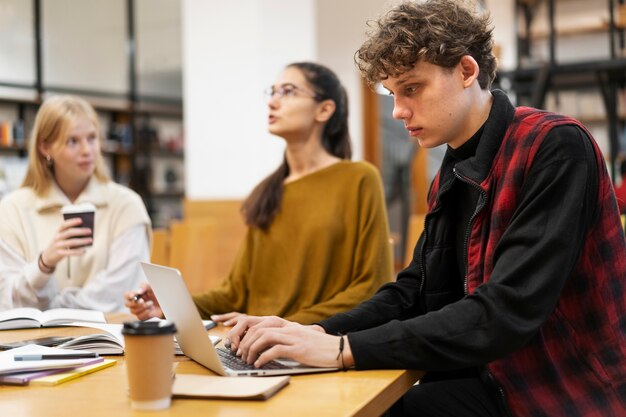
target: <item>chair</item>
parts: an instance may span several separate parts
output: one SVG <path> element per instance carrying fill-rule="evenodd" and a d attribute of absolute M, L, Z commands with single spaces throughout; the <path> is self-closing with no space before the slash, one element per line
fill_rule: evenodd
<path fill-rule="evenodd" d="M 242 204 L 242 200 L 199 200 L 183 199 L 183 219 L 189 219 L 214 218 L 220 220 L 239 224 L 244 225 L 243 219 L 240 213 L 240 209 Z"/>
<path fill-rule="evenodd" d="M 156 264 L 163 265 L 169 265 L 169 231 L 164 228 L 159 229 L 153 229 L 153 243 L 151 251 L 151 262 Z"/>
<path fill-rule="evenodd" d="M 218 270 L 225 275 L 229 272 L 237 252 L 246 233 L 247 228 L 242 215 L 240 211 L 242 202 L 241 200 L 193 200 L 185 199 L 183 202 L 184 219 L 188 220 L 203 219 L 210 219 L 215 221 L 216 234 L 221 238 L 217 242 L 217 248 L 221 254 L 221 263 L 224 265 L 218 266 Z"/>
<path fill-rule="evenodd" d="M 198 219 L 188 219 L 170 224 L 170 248 L 169 265 L 180 270 L 191 293 L 199 293 L 215 287 L 228 275 L 232 267 L 238 249 L 242 242 L 243 236 L 232 232 L 231 228 L 215 219 L 209 218 L 202 218 Z"/>
<path fill-rule="evenodd" d="M 408 229 L 405 248 L 405 264 L 407 267 L 412 260 L 414 248 L 424 228 L 425 214 L 421 213 L 422 214 L 412 214 L 409 219 L 408 225 Z"/>
<path fill-rule="evenodd" d="M 169 229 L 153 229 L 153 245 L 151 255 L 151 262 L 176 268 L 180 270 L 191 293 L 199 293 L 217 286 L 229 273 L 233 265 L 236 254 L 244 238 L 247 230 L 240 212 L 241 200 L 183 200 L 184 220 L 171 222 Z"/>
<path fill-rule="evenodd" d="M 218 285 L 225 276 L 220 274 L 217 267 L 221 255 L 217 249 L 217 242 L 220 238 L 216 231 L 215 221 L 208 219 L 197 219 L 170 223 L 170 249 L 169 266 L 179 269 L 191 293 L 197 293 L 205 291 Z"/>

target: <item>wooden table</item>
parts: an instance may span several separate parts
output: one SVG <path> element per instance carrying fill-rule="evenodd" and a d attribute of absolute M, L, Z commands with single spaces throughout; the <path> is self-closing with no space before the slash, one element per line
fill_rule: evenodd
<path fill-rule="evenodd" d="M 50 387 L 26 386 L 0 386 L 0 416 L 23 417 L 64 417 L 76 415 L 87 415 L 91 417 L 116 417 L 145 415 L 154 416 L 226 416 L 230 417 L 245 416 L 310 416 L 314 417 L 343 416 L 379 416 L 411 387 L 422 375 L 420 371 L 397 370 L 352 371 L 292 376 L 290 384 L 269 400 L 259 401 L 173 399 L 171 409 L 155 412 L 138 412 L 131 409 L 127 393 L 126 370 L 123 356 L 110 356 L 118 361 L 116 365 L 59 385 Z M 0 331 L 0 341 L 5 342 L 37 337 L 88 334 L 98 330 L 83 328 L 49 328 Z M 185 357 L 177 357 L 177 373 L 212 374 L 212 372 Z M 221 326 L 209 332 L 222 335 L 225 329 Z M 110 322 L 120 322 L 124 316 L 108 317 Z"/>

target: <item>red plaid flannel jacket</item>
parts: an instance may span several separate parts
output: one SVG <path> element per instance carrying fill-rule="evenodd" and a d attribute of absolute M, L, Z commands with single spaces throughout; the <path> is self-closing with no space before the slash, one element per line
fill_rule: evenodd
<path fill-rule="evenodd" d="M 568 279 L 555 309 L 527 346 L 487 365 L 503 392 L 512 416 L 626 417 L 626 244 L 605 164 L 597 144 L 592 140 L 599 168 L 598 221 L 588 231 L 586 241 L 575 269 Z M 572 124 L 579 126 L 591 136 L 579 122 L 556 114 L 520 107 L 516 112 L 494 161 L 490 174 L 479 185 L 487 193 L 489 204 L 478 214 L 472 226 L 468 250 L 468 292 L 472 293 L 481 283 L 488 281 L 493 270 L 494 252 L 514 213 L 521 187 L 539 148 L 548 131 L 557 125 Z M 433 208 L 438 189 L 438 181 L 434 181 L 429 204 Z"/>

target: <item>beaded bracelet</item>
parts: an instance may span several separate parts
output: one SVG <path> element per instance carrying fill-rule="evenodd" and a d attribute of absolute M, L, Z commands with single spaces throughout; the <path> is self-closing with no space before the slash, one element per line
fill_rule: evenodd
<path fill-rule="evenodd" d="M 337 356 L 336 360 L 339 360 L 341 357 L 341 369 L 342 371 L 346 371 L 348 369 L 345 367 L 343 354 L 344 346 L 344 335 L 340 335 L 339 348 L 338 356 Z"/>
<path fill-rule="evenodd" d="M 43 260 L 43 252 L 41 252 L 39 256 L 39 269 L 43 272 L 47 274 L 52 274 L 55 270 L 55 266 L 53 267 L 48 266 Z"/>

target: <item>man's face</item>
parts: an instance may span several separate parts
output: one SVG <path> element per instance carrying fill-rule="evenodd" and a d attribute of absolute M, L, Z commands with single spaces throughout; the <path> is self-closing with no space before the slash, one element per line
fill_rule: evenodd
<path fill-rule="evenodd" d="M 468 91 L 468 84 L 464 76 L 461 63 L 453 68 L 446 68 L 426 62 L 420 61 L 410 70 L 397 77 L 390 77 L 381 83 L 394 96 L 394 109 L 392 114 L 395 119 L 402 120 L 410 135 L 418 140 L 421 147 L 430 148 L 444 144 L 448 144 L 453 148 L 457 148 L 470 138 L 473 133 L 469 121 L 472 110 L 472 96 Z"/>

